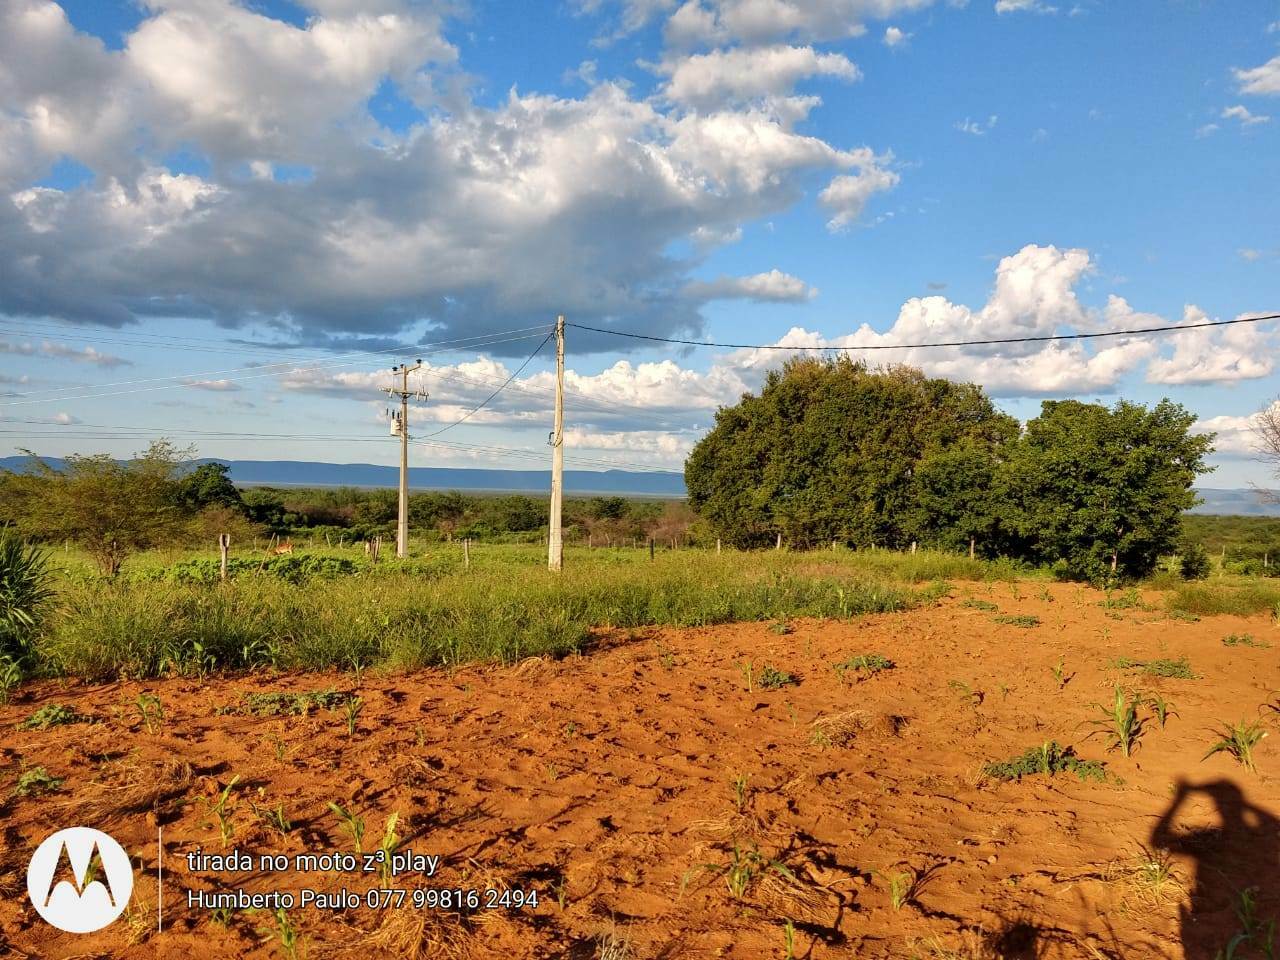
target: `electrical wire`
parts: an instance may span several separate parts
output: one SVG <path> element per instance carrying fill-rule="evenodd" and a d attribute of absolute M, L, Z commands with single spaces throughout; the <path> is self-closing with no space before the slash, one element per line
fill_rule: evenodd
<path fill-rule="evenodd" d="M 741 344 L 668 338 L 566 322 L 566 326 L 588 331 L 633 339 L 679 345 L 712 347 L 726 349 L 745 349 L 799 351 L 842 351 L 899 350 L 945 347 L 995 345 L 1004 344 L 1077 340 L 1182 332 L 1196 329 L 1211 328 L 1280 319 L 1280 313 L 1264 316 L 1202 322 L 1191 324 L 1160 326 L 1124 330 L 1002 338 L 899 344 L 879 344 L 860 346 L 822 346 L 804 345 L 790 346 L 775 344 Z"/>

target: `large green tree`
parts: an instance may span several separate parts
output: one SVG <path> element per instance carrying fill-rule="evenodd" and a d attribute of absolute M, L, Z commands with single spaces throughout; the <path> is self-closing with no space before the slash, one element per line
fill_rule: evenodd
<path fill-rule="evenodd" d="M 711 525 L 717 535 L 738 546 L 760 546 L 780 535 L 796 545 L 839 540 L 857 545 L 882 544 L 900 546 L 915 538 L 948 544 L 985 534 L 991 526 L 977 502 L 948 512 L 928 508 L 921 495 L 938 497 L 948 490 L 966 490 L 972 473 L 989 474 L 1017 430 L 1017 421 L 997 411 L 978 386 L 928 378 L 912 368 L 898 367 L 877 371 L 845 359 L 796 359 L 768 375 L 759 395 L 746 394 L 737 405 L 719 410 L 713 428 L 693 450 L 686 464 L 685 478 L 691 504 Z"/>
<path fill-rule="evenodd" d="M 109 455 L 67 456 L 60 471 L 33 454 L 30 472 L 26 473 L 24 511 L 18 525 L 26 534 L 43 539 L 68 539 L 79 544 L 95 559 L 104 575 L 115 576 L 127 555 L 171 541 L 184 534 L 187 516 L 180 504 L 181 475 L 191 453 L 159 440 L 130 461 L 117 461 Z"/>
<path fill-rule="evenodd" d="M 230 479 L 230 469 L 227 464 L 214 461 L 197 466 L 183 477 L 178 484 L 178 495 L 181 505 L 190 510 L 197 511 L 212 506 L 221 506 L 244 510 L 245 506 L 240 492 Z"/>
<path fill-rule="evenodd" d="M 1203 461 L 1212 448 L 1213 435 L 1191 435 L 1196 416 L 1167 399 L 1152 407 L 1121 401 L 1113 407 L 1069 401 L 1044 401 L 1040 416 L 1032 420 L 999 473 L 999 495 L 1013 551 L 1035 561 L 1051 564 L 1066 576 L 1096 580 L 1112 575 L 1141 576 L 1153 570 L 1160 555 L 1174 552 L 1181 529 L 1181 515 L 1197 501 L 1191 483 L 1209 469 Z"/>

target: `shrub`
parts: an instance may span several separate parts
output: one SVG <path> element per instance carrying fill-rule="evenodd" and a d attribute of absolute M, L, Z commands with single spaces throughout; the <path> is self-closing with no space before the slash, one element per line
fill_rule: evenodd
<path fill-rule="evenodd" d="M 38 549 L 26 546 L 11 531 L 0 531 L 0 657 L 21 664 L 28 656 L 32 639 L 40 625 L 45 606 L 53 594 L 46 554 Z"/>
<path fill-rule="evenodd" d="M 1002 781 L 1019 780 L 1024 776 L 1040 774 L 1053 776 L 1061 772 L 1073 773 L 1082 781 L 1105 781 L 1107 777 L 1104 763 L 1097 761 L 1086 761 L 1077 757 L 1071 747 L 1062 747 L 1055 741 L 1049 741 L 1038 747 L 1029 748 L 1024 754 L 1006 761 L 989 763 L 982 768 L 985 776 Z"/>
<path fill-rule="evenodd" d="M 1184 540 L 1180 546 L 1180 572 L 1183 580 L 1202 580 L 1207 578 L 1211 568 L 1209 556 L 1204 547 L 1198 542 Z"/>

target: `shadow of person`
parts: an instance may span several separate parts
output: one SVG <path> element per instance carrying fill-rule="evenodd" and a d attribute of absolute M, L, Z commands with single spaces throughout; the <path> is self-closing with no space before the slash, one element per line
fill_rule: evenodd
<path fill-rule="evenodd" d="M 1149 846 L 1192 859 L 1192 877 L 1186 878 L 1189 900 L 1181 907 L 1181 940 L 1187 960 L 1211 960 L 1243 928 L 1237 909 L 1241 892 L 1256 887 L 1258 918 L 1263 921 L 1280 911 L 1280 818 L 1248 802 L 1238 785 L 1223 779 L 1197 785 L 1180 779 L 1172 801 L 1152 831 Z M 1213 811 L 1181 809 L 1205 806 L 1197 798 L 1211 800 Z M 1177 823 L 1180 811 L 1184 814 L 1182 823 Z M 1210 822 L 1216 812 L 1217 824 Z"/>

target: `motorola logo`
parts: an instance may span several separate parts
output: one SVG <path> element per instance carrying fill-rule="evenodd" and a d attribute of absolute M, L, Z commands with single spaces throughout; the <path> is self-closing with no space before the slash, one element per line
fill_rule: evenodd
<path fill-rule="evenodd" d="M 59 830 L 44 840 L 33 854 L 27 870 L 27 888 L 33 906 L 45 921 L 66 932 L 87 933 L 101 929 L 116 919 L 127 906 L 133 887 L 133 872 L 129 856 L 113 838 L 100 831 L 83 826 Z"/>

